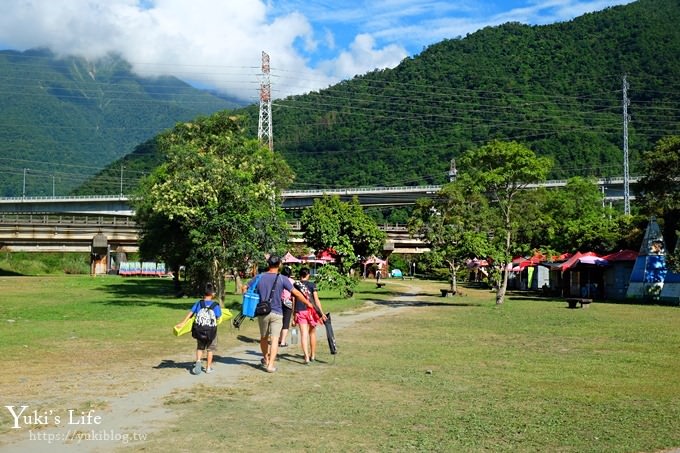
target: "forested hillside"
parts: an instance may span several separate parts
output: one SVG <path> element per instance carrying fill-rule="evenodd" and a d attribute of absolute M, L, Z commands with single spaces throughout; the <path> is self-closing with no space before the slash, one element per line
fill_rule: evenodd
<path fill-rule="evenodd" d="M 633 3 L 582 16 L 572 21 L 544 26 L 528 26 L 513 22 L 435 44 L 391 70 L 378 70 L 314 93 L 274 101 L 273 112 L 274 148 L 283 154 L 296 173 L 296 188 L 424 184 L 445 182 L 451 160 L 467 149 L 482 145 L 493 139 L 514 140 L 526 144 L 538 154 L 554 158 L 552 178 L 623 175 L 623 76 L 628 80 L 629 141 L 631 173 L 636 173 L 640 153 L 650 148 L 662 136 L 680 133 L 680 3 L 676 0 L 640 0 Z M 153 145 L 149 143 L 127 157 L 127 165 L 153 167 Z M 101 179 L 88 185 L 87 191 L 111 192 L 115 187 L 117 164 L 107 171 L 109 186 Z M 257 105 L 240 110 L 253 137 L 257 134 Z"/>
<path fill-rule="evenodd" d="M 432 46 L 417 56 L 406 60 L 393 70 L 377 71 L 313 94 L 291 98 L 274 104 L 275 147 L 286 156 L 301 182 L 340 186 L 439 183 L 445 181 L 450 161 L 468 148 L 484 144 L 494 138 L 524 142 L 540 155 L 552 156 L 555 161 L 553 179 L 579 175 L 622 175 L 623 116 L 622 101 L 623 76 L 627 74 L 630 122 L 629 137 L 632 172 L 636 169 L 637 156 L 664 135 L 680 132 L 680 3 L 675 0 L 641 0 L 635 3 L 583 16 L 571 22 L 544 26 L 528 26 L 515 23 L 487 28 L 463 38 L 453 39 Z"/>
<path fill-rule="evenodd" d="M 0 196 L 22 196 L 25 187 L 26 196 L 51 195 L 53 190 L 60 195 L 65 195 L 103 167 L 130 153 L 139 144 L 179 121 L 237 106 L 235 103 L 194 88 L 184 82 L 172 77 L 149 79 L 133 75 L 128 64 L 115 56 L 92 62 L 78 58 L 59 58 L 44 49 L 22 52 L 0 50 Z"/>

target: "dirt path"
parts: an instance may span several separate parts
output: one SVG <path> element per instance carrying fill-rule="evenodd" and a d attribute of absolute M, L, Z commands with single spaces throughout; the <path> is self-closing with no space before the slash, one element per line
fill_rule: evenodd
<path fill-rule="evenodd" d="M 39 451 L 62 452 L 109 452 L 125 446 L 142 448 L 145 439 L 176 421 L 177 413 L 164 406 L 164 400 L 196 386 L 198 380 L 214 386 L 238 386 L 239 381 L 256 372 L 262 372 L 258 368 L 260 357 L 258 342 L 241 342 L 235 346 L 218 352 L 214 374 L 195 376 L 188 373 L 186 357 L 165 361 L 155 368 L 163 371 L 162 378 L 158 378 L 158 373 L 143 369 L 141 373 L 148 373 L 150 378 L 139 390 L 135 388 L 124 396 L 109 398 L 105 409 L 92 412 L 77 410 L 70 416 L 62 416 L 59 423 L 48 413 L 33 414 L 31 407 L 20 415 L 38 415 L 35 420 L 20 419 L 21 428 L 11 432 L 10 436 L 0 448 L 4 452 L 34 452 Z M 412 297 L 420 290 L 417 286 L 403 284 L 404 294 L 394 299 L 395 305 L 379 305 L 368 303 L 359 310 L 335 315 L 333 319 L 334 331 L 339 332 L 351 325 L 369 319 L 395 313 L 409 306 L 397 303 Z M 113 385 L 124 389 L 128 384 L 124 374 L 114 378 Z M 325 345 L 325 332 L 321 328 L 320 345 Z M 22 408 L 14 407 L 13 410 L 18 416 Z M 25 426 L 36 422 L 35 429 Z M 394 286 L 403 285 L 395 281 Z"/>

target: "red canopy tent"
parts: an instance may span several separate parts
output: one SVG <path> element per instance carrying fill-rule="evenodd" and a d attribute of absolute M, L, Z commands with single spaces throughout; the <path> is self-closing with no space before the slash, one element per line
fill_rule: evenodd
<path fill-rule="evenodd" d="M 557 268 L 563 272 L 575 266 L 580 263 L 584 264 L 607 265 L 608 261 L 597 255 L 596 253 L 592 252 L 581 253 L 577 251 L 574 255 L 573 255 L 565 262 L 560 264 Z"/>
<path fill-rule="evenodd" d="M 526 267 L 533 266 L 545 261 L 546 257 L 540 253 L 536 252 L 533 256 L 529 258 L 521 257 L 514 258 L 512 261 L 513 266 L 511 270 L 514 272 L 519 272 L 523 271 Z"/>
<path fill-rule="evenodd" d="M 364 265 L 371 264 L 377 264 L 384 265 L 386 262 L 386 260 L 383 260 L 374 256 L 372 256 L 368 258 L 363 262 Z"/>
<path fill-rule="evenodd" d="M 487 277 L 488 277 L 488 270 L 486 269 L 489 265 L 488 261 L 484 259 L 480 260 L 477 258 L 467 260 L 466 266 L 469 270 L 474 273 L 475 280 L 478 280 L 478 273 L 480 273 Z"/>
<path fill-rule="evenodd" d="M 364 277 L 367 277 L 367 266 L 370 264 L 377 264 L 379 269 L 381 270 L 381 275 L 386 269 L 387 260 L 383 260 L 374 256 L 372 256 L 363 261 L 364 271 L 363 273 Z"/>
<path fill-rule="evenodd" d="M 289 252 L 287 252 L 282 259 L 282 263 L 287 264 L 297 263 L 301 263 L 302 261 L 294 256 Z"/>
<path fill-rule="evenodd" d="M 612 253 L 602 258 L 610 262 L 625 261 L 634 261 L 638 258 L 638 253 L 632 250 L 620 250 L 620 251 Z"/>
<path fill-rule="evenodd" d="M 337 254 L 334 249 L 330 248 L 324 250 L 317 254 L 316 258 L 323 261 L 324 262 L 328 262 L 335 261 L 335 258 Z"/>
<path fill-rule="evenodd" d="M 480 260 L 477 258 L 473 258 L 475 259 L 471 259 L 467 260 L 466 264 L 468 268 L 482 267 L 486 267 L 490 265 L 489 264 L 488 261 L 484 259 Z"/>

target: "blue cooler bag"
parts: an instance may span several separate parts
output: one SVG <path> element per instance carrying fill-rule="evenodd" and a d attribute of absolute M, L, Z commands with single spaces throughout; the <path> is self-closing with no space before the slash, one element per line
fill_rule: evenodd
<path fill-rule="evenodd" d="M 249 287 L 243 295 L 242 310 L 243 315 L 251 318 L 255 318 L 255 306 L 259 303 L 260 299 L 259 293 L 257 291 L 257 287 L 261 274 L 258 274 L 255 278 L 254 282 Z"/>

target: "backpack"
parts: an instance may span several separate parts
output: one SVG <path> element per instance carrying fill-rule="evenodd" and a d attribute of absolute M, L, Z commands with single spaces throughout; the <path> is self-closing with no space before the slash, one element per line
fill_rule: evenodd
<path fill-rule="evenodd" d="M 322 317 L 322 313 L 317 305 L 313 296 L 310 292 L 309 288 L 303 281 L 296 280 L 293 285 L 299 291 L 312 303 L 314 311 L 315 311 L 319 319 Z"/>
<path fill-rule="evenodd" d="M 215 339 L 217 332 L 217 319 L 214 312 L 214 307 L 218 305 L 218 303 L 214 302 L 208 306 L 205 300 L 201 300 L 200 303 L 201 307 L 196 315 L 192 328 L 192 337 L 204 343 L 210 343 Z"/>
<path fill-rule="evenodd" d="M 299 280 L 295 280 L 293 284 L 294 287 L 304 295 L 307 299 L 311 301 L 308 287 L 301 281 Z"/>

